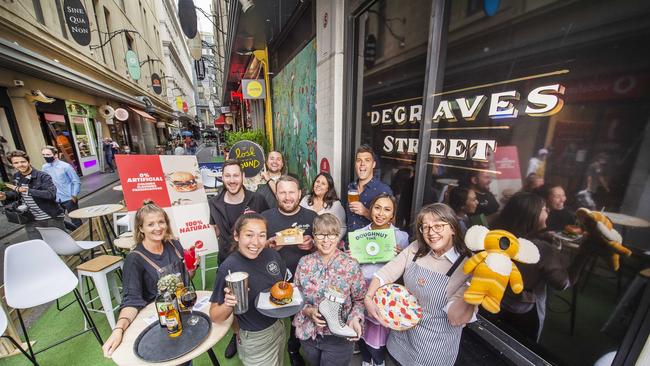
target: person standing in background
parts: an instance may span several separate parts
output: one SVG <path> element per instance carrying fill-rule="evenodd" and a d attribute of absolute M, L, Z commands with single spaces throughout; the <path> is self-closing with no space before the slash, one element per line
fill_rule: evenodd
<path fill-rule="evenodd" d="M 545 174 L 546 159 L 548 155 L 548 150 L 545 148 L 540 148 L 536 156 L 532 157 L 529 161 L 526 176 L 533 174 L 535 174 L 539 177 L 544 178 Z"/>
<path fill-rule="evenodd" d="M 115 171 L 112 161 L 113 159 L 113 147 L 110 138 L 104 138 L 103 145 L 103 150 L 105 165 L 105 171 L 106 173 L 106 169 L 110 169 L 111 173 Z"/>
<path fill-rule="evenodd" d="M 256 192 L 264 197 L 270 209 L 277 207 L 277 200 L 275 194 L 277 181 L 283 173 L 285 166 L 283 156 L 279 151 L 272 151 L 268 153 L 266 163 L 266 170 L 261 174 L 265 182 L 260 184 Z"/>
<path fill-rule="evenodd" d="M 42 149 L 42 155 L 46 163 L 42 166 L 42 170 L 51 176 L 53 182 L 57 189 L 56 194 L 56 200 L 62 207 L 68 213 L 79 208 L 78 203 L 78 196 L 80 192 L 81 182 L 79 177 L 73 167 L 69 164 L 59 159 L 58 151 L 54 146 L 48 145 Z M 72 219 L 72 223 L 78 228 L 83 222 L 79 219 Z"/>

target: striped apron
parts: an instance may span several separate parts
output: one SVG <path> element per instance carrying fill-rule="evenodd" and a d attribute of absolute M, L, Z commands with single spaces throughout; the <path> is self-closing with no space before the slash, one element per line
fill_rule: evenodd
<path fill-rule="evenodd" d="M 454 327 L 450 325 L 446 314 L 443 309 L 447 303 L 446 291 L 450 276 L 457 268 L 465 257 L 461 255 L 446 274 L 437 273 L 420 266 L 414 260 L 408 263 L 404 275 L 405 286 L 417 299 L 423 310 L 423 315 L 419 324 L 409 330 L 403 331 L 391 330 L 387 344 L 387 348 L 390 354 L 402 365 L 437 366 L 454 365 L 457 355 L 462 331 L 462 327 Z"/>

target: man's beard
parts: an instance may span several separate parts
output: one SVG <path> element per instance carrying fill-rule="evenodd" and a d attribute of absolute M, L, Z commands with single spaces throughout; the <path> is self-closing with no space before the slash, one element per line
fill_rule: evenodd
<path fill-rule="evenodd" d="M 289 209 L 285 209 L 285 208 L 284 204 L 277 205 L 280 210 L 281 211 L 285 213 L 291 213 L 295 211 L 297 209 L 299 205 L 299 201 L 296 200 L 295 204 L 291 207 Z"/>

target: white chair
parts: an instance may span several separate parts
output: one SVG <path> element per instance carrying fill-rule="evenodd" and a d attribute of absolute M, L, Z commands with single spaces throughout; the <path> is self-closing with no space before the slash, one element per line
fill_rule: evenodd
<path fill-rule="evenodd" d="M 36 354 L 33 350 L 22 317 L 20 310 L 34 307 L 45 304 L 73 292 L 76 300 L 80 307 L 84 317 L 91 327 L 43 349 L 46 350 L 52 347 L 88 331 L 92 331 L 101 347 L 103 342 L 94 322 L 77 289 L 78 279 L 48 244 L 41 240 L 30 240 L 8 246 L 5 251 L 4 264 L 5 297 L 7 305 L 15 309 L 31 356 L 34 360 Z"/>
<path fill-rule="evenodd" d="M 124 232 L 132 231 L 132 226 L 133 219 L 132 215 L 128 212 L 113 212 L 113 218 L 114 232 L 119 236 Z M 119 229 L 124 227 L 124 230 Z"/>
<path fill-rule="evenodd" d="M 214 253 L 201 255 L 199 255 L 200 259 L 199 260 L 199 265 L 201 269 L 201 280 L 202 278 L 201 289 L 203 290 L 205 289 L 206 279 L 206 271 L 209 270 L 217 269 L 218 265 L 214 267 L 206 267 L 206 260 L 209 256 L 210 258 L 217 257 L 218 257 L 218 252 Z"/>
<path fill-rule="evenodd" d="M 80 255 L 83 251 L 88 250 L 92 251 L 100 245 L 107 255 L 106 249 L 103 245 L 105 241 L 80 241 L 76 240 L 63 230 L 55 227 L 36 227 L 45 242 L 60 256 Z"/>
<path fill-rule="evenodd" d="M 8 321 L 3 307 L 0 305 L 0 338 L 4 338 L 10 341 L 16 349 L 17 349 L 28 359 L 36 366 L 39 366 L 35 359 L 30 356 L 21 346 L 17 341 L 10 336 L 3 334 L 6 330 L 8 325 Z"/>

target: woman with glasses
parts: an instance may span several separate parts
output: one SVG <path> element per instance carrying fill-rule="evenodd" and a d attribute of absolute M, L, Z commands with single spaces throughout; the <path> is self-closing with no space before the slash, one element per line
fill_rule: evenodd
<path fill-rule="evenodd" d="M 353 352 L 353 341 L 358 340 L 361 335 L 364 321 L 364 297 L 366 285 L 358 262 L 337 248 L 341 234 L 341 222 L 334 215 L 327 213 L 315 218 L 313 224 L 314 241 L 317 251 L 301 258 L 296 269 L 294 284 L 301 292 L 305 303 L 304 308 L 294 317 L 293 324 L 296 328 L 296 336 L 300 341 L 304 355 L 310 365 L 349 365 Z M 335 289 L 344 300 L 341 305 L 341 320 L 356 333 L 356 337 L 346 338 L 333 335 L 319 309 L 319 304 L 323 301 L 329 301 L 326 292 Z"/>
<path fill-rule="evenodd" d="M 321 172 L 315 178 L 313 182 L 311 191 L 301 199 L 300 206 L 312 210 L 318 214 L 330 213 L 336 216 L 342 224 L 341 229 L 341 236 L 343 236 L 347 230 L 345 209 L 342 206 L 335 188 L 333 178 L 329 173 Z"/>
<path fill-rule="evenodd" d="M 533 193 L 525 192 L 517 192 L 507 203 L 497 217 L 492 228 L 506 230 L 512 233 L 517 237 L 528 239 L 536 245 L 540 253 L 540 260 L 535 264 L 516 263 L 521 273 L 525 289 L 517 296 L 508 288 L 505 293 L 501 305 L 501 310 L 497 317 L 508 324 L 515 330 L 533 341 L 539 340 L 546 312 L 546 289 L 548 284 L 558 290 L 563 290 L 574 284 L 588 257 L 586 254 L 587 246 L 583 244 L 568 269 L 564 264 L 561 251 L 551 244 L 553 239 L 546 230 L 546 222 L 548 215 L 548 209 L 543 198 Z"/>
<path fill-rule="evenodd" d="M 422 208 L 416 219 L 416 240 L 375 274 L 369 286 L 365 299 L 365 305 L 369 315 L 378 319 L 377 308 L 372 299 L 378 288 L 383 285 L 393 283 L 403 276 L 405 286 L 418 300 L 423 312 L 422 319 L 418 325 L 406 331 L 390 331 L 386 349 L 397 365 L 432 365 L 441 366 L 454 364 L 458 351 L 462 329 L 475 315 L 476 307 L 465 302 L 463 296 L 468 278 L 460 268 L 470 253 L 462 240 L 457 219 L 453 210 L 445 204 L 435 203 Z"/>

